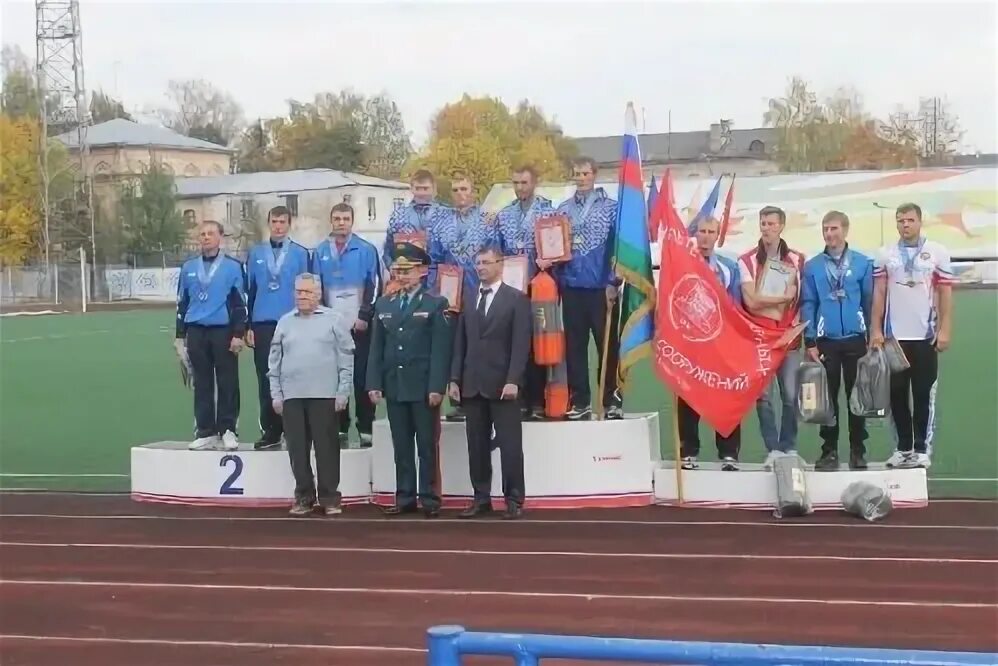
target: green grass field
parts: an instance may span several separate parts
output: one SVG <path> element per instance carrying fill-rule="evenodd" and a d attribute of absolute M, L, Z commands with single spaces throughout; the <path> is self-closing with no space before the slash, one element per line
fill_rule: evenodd
<path fill-rule="evenodd" d="M 187 440 L 193 436 L 191 393 L 182 387 L 172 345 L 173 312 L 167 309 L 69 315 L 3 317 L 0 321 L 0 486 L 82 490 L 128 490 L 129 448 L 133 445 L 168 439 Z M 934 497 L 998 497 L 998 299 L 994 290 L 970 290 L 957 292 L 954 349 L 942 356 L 938 407 L 938 433 L 929 489 Z M 672 458 L 670 399 L 647 363 L 637 369 L 626 402 L 627 411 L 657 411 L 661 414 L 662 449 L 665 457 Z M 242 397 L 240 438 L 250 442 L 258 436 L 255 376 L 250 353 L 242 355 L 240 366 Z M 765 455 L 753 410 L 743 425 L 743 461 L 761 461 Z M 881 461 L 891 453 L 887 425 L 875 422 L 870 424 L 870 460 Z M 816 426 L 801 427 L 799 451 L 812 463 L 820 447 Z M 713 455 L 712 434 L 702 429 L 705 456 Z M 844 433 L 840 453 L 847 450 Z"/>

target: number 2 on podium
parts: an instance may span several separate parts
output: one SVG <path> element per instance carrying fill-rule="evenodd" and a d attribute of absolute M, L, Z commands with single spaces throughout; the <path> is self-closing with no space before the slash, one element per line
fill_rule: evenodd
<path fill-rule="evenodd" d="M 241 474 L 243 469 L 243 462 L 239 456 L 230 454 L 220 458 L 219 467 L 225 467 L 230 460 L 234 463 L 234 468 L 230 475 L 225 480 L 220 487 L 219 494 L 224 495 L 241 495 L 245 492 L 243 488 L 233 487 L 233 484 L 237 481 Z"/>

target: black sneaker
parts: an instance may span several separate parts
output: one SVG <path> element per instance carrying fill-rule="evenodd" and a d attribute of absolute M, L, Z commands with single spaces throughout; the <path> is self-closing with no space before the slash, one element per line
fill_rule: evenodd
<path fill-rule="evenodd" d="M 260 451 L 263 450 L 270 450 L 279 449 L 281 446 L 281 442 L 280 438 L 275 439 L 263 437 L 261 439 L 254 443 L 254 450 Z"/>
<path fill-rule="evenodd" d="M 839 468 L 839 459 L 836 451 L 824 451 L 819 459 L 815 464 L 815 471 L 837 471 Z"/>
<path fill-rule="evenodd" d="M 571 421 L 586 420 L 590 420 L 592 416 L 592 411 L 590 406 L 582 407 L 573 407 L 565 414 L 565 419 Z"/>
<path fill-rule="evenodd" d="M 291 516 L 298 517 L 307 517 L 312 513 L 313 503 L 312 501 L 304 498 L 297 498 L 289 513 Z"/>
<path fill-rule="evenodd" d="M 868 464 L 863 453 L 851 453 L 850 457 L 849 466 L 851 470 L 864 470 L 868 469 Z"/>
<path fill-rule="evenodd" d="M 738 471 L 737 462 L 736 458 L 730 457 L 724 457 L 721 461 L 721 471 Z"/>
<path fill-rule="evenodd" d="M 624 417 L 624 412 L 621 406 L 617 405 L 613 405 L 606 408 L 605 413 L 605 420 L 622 420 Z"/>

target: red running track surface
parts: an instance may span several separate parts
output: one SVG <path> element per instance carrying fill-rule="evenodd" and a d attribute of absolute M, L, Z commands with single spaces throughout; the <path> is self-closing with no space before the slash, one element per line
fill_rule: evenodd
<path fill-rule="evenodd" d="M 128 666 L 296 664 L 302 666 L 341 664 L 364 666 L 424 664 L 425 630 L 433 624 L 461 624 L 470 629 L 628 636 L 654 638 L 962 650 L 998 651 L 998 502 L 949 503 L 893 513 L 885 523 L 870 525 L 836 513 L 780 522 L 761 512 L 650 508 L 603 511 L 534 511 L 520 522 L 413 518 L 387 519 L 371 508 L 349 508 L 341 518 L 291 519 L 281 510 L 233 510 L 135 504 L 125 497 L 19 493 L 0 495 L 0 661 L 6 665 L 62 664 Z M 468 664 L 511 664 L 508 660 L 468 659 Z"/>

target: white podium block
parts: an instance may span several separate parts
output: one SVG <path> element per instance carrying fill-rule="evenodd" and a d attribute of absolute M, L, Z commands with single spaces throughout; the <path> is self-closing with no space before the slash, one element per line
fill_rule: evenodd
<path fill-rule="evenodd" d="M 266 507 L 288 506 L 292 503 L 295 486 L 287 450 L 255 451 L 250 444 L 242 444 L 237 451 L 208 450 L 190 451 L 187 442 L 159 442 L 131 448 L 131 497 L 137 501 L 210 506 Z M 369 503 L 371 494 L 371 449 L 340 450 L 340 489 L 343 504 Z M 311 458 L 315 470 L 314 451 Z"/>
<path fill-rule="evenodd" d="M 653 503 L 653 470 L 660 459 L 658 413 L 628 414 L 626 419 L 613 421 L 531 421 L 523 423 L 524 468 L 527 508 L 565 508 L 646 506 Z M 441 421 L 440 449 L 441 494 L 444 507 L 452 508 L 465 506 L 473 496 L 469 470 L 465 423 Z M 394 504 L 396 487 L 394 453 L 387 420 L 377 420 L 373 429 L 372 488 L 376 504 L 387 505 Z M 491 492 L 495 506 L 503 506 L 500 453 L 498 449 L 492 452 L 493 479 Z"/>
<path fill-rule="evenodd" d="M 776 483 L 774 473 L 763 470 L 761 464 L 739 464 L 739 470 L 731 472 L 721 471 L 719 463 L 702 463 L 699 470 L 682 470 L 683 506 L 698 507 L 756 509 L 773 510 L 776 500 Z M 887 469 L 881 464 L 871 464 L 868 470 L 854 471 L 843 468 L 835 472 L 807 470 L 805 474 L 808 491 L 815 510 L 842 510 L 840 497 L 843 490 L 855 481 L 867 481 L 887 489 L 891 496 L 894 508 L 920 508 L 928 505 L 927 475 L 925 469 Z M 678 505 L 676 470 L 672 461 L 661 464 L 654 472 L 655 502 L 662 505 Z"/>

